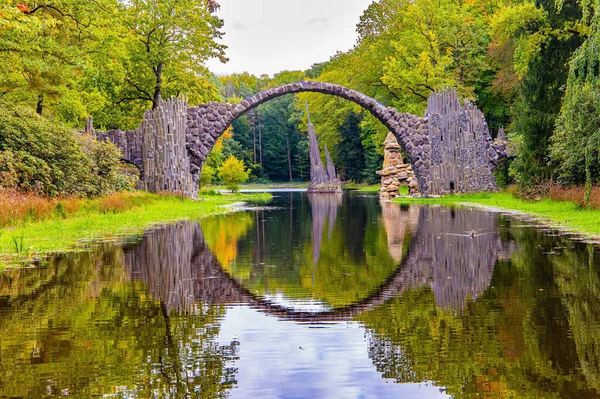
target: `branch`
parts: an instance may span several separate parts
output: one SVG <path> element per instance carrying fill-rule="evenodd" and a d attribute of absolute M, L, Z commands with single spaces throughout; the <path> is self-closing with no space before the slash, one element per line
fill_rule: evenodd
<path fill-rule="evenodd" d="M 424 96 L 419 93 L 418 94 L 415 90 L 410 87 L 407 88 L 415 95 L 425 100 L 427 100 L 427 97 Z"/>
<path fill-rule="evenodd" d="M 287 130 L 278 120 L 271 115 L 267 114 L 268 117 L 278 125 L 280 125 L 278 126 L 284 130 Z"/>
<path fill-rule="evenodd" d="M 388 86 L 382 83 L 377 82 L 373 82 L 369 84 L 369 85 L 373 87 L 378 87 L 376 88 L 382 87 L 386 89 L 388 93 L 394 97 L 395 99 L 400 100 L 400 97 Z"/>
<path fill-rule="evenodd" d="M 424 83 L 418 83 L 417 86 L 425 87 L 427 89 L 433 92 L 435 91 L 435 89 Z"/>
<path fill-rule="evenodd" d="M 120 104 L 126 101 L 134 101 L 139 100 L 148 101 L 152 102 L 152 99 L 147 98 L 143 97 L 124 97 L 119 100 L 114 102 L 114 104 Z"/>
<path fill-rule="evenodd" d="M 81 22 L 74 16 L 72 14 L 66 13 L 61 10 L 55 6 L 52 5 L 42 4 L 37 6 L 34 9 L 29 12 L 30 15 L 33 14 L 38 11 L 44 9 L 50 9 L 55 11 L 64 17 L 68 17 L 69 18 L 75 22 L 78 29 Z M 88 25 L 82 24 L 85 28 L 89 27 L 89 23 Z"/>
<path fill-rule="evenodd" d="M 132 86 L 139 92 L 145 95 L 152 101 L 152 99 L 153 97 L 146 91 L 140 87 L 135 83 L 130 80 L 129 78 L 125 78 L 125 81 Z"/>

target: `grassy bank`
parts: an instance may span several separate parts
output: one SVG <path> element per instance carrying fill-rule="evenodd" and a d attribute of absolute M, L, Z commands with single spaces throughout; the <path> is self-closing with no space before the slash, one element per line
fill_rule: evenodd
<path fill-rule="evenodd" d="M 54 206 L 54 210 L 39 220 L 29 217 L 14 221 L 0 230 L 0 268 L 5 267 L 9 261 L 30 259 L 46 253 L 72 250 L 91 240 L 120 239 L 141 234 L 152 225 L 184 220 L 197 220 L 203 217 L 229 211 L 224 206 L 235 202 L 249 200 L 262 200 L 267 201 L 272 197 L 268 194 L 244 195 L 240 194 L 204 197 L 199 202 L 170 195 L 158 195 L 138 192 L 117 194 L 109 197 L 91 200 L 77 200 L 76 209 L 66 211 L 68 201 L 47 201 Z M 37 203 L 38 209 L 43 207 Z M 52 206 L 46 203 L 45 207 Z"/>
<path fill-rule="evenodd" d="M 378 192 L 380 188 L 380 185 L 367 185 L 351 183 L 352 184 L 346 184 L 341 187 L 345 190 L 348 190 L 364 192 Z"/>
<path fill-rule="evenodd" d="M 254 183 L 248 184 L 244 184 L 240 185 L 239 190 L 253 190 L 276 189 L 286 189 L 290 188 L 295 189 L 308 188 L 308 182 L 296 182 L 288 183 L 277 182 L 273 183 L 261 184 Z M 223 185 L 208 185 L 204 187 L 203 186 L 202 191 L 208 191 L 212 190 L 217 191 L 228 191 L 227 187 Z"/>
<path fill-rule="evenodd" d="M 381 185 L 379 184 L 371 185 L 349 184 L 343 186 L 343 189 L 348 190 L 363 192 L 379 192 Z M 408 186 L 404 185 L 403 185 L 399 187 L 400 194 L 404 195 L 408 195 Z"/>
<path fill-rule="evenodd" d="M 406 203 L 453 205 L 466 205 L 473 204 L 526 213 L 554 226 L 594 236 L 600 238 L 600 209 L 584 208 L 572 202 L 547 199 L 536 201 L 525 201 L 518 198 L 509 193 L 482 193 L 478 194 L 451 195 L 440 198 L 402 198 L 394 200 L 395 202 Z"/>

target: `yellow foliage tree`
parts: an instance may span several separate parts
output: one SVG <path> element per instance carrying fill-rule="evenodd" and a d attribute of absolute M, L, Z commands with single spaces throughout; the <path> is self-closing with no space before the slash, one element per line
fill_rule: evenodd
<path fill-rule="evenodd" d="M 221 179 L 228 189 L 232 191 L 237 191 L 239 188 L 239 184 L 244 182 L 250 177 L 243 162 L 232 155 L 227 158 L 227 159 L 218 169 L 219 175 Z"/>

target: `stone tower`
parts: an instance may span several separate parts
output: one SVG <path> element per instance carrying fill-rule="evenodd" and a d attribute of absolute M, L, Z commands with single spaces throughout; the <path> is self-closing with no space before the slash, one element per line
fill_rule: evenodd
<path fill-rule="evenodd" d="M 384 143 L 384 160 L 382 170 L 375 172 L 381 176 L 381 181 L 380 198 L 385 200 L 395 198 L 400 196 L 399 188 L 405 181 L 408 186 L 410 195 L 419 195 L 418 182 L 412 167 L 408 164 L 404 164 L 400 151 L 400 147 L 395 136 L 391 133 L 389 133 Z"/>

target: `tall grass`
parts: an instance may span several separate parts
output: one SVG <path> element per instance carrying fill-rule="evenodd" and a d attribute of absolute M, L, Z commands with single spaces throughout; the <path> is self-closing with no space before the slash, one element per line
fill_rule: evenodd
<path fill-rule="evenodd" d="M 36 257 L 40 254 L 75 249 L 79 243 L 91 240 L 120 239 L 140 234 L 149 226 L 160 223 L 167 223 L 182 220 L 194 220 L 210 215 L 229 211 L 221 206 L 238 201 L 266 201 L 273 197 L 269 194 L 263 193 L 250 195 L 240 194 L 224 196 L 206 197 L 197 202 L 171 193 L 150 194 L 143 192 L 119 193 L 100 198 L 83 200 L 74 198 L 52 199 L 15 193 L 0 192 L 1 205 L 0 210 L 4 222 L 0 231 L 0 269 L 17 254 L 19 259 Z"/>
<path fill-rule="evenodd" d="M 556 185 L 551 185 L 549 191 L 549 198 L 555 201 L 568 201 L 576 204 L 582 207 L 586 206 L 585 201 L 586 189 L 582 186 L 569 186 L 571 187 Z M 592 187 L 591 195 L 587 204 L 588 207 L 600 209 L 600 186 Z"/>
<path fill-rule="evenodd" d="M 100 198 L 86 200 L 72 197 L 68 198 L 49 198 L 28 193 L 22 193 L 10 190 L 0 190 L 0 228 L 15 226 L 25 223 L 33 223 L 57 218 L 64 219 L 79 214 L 108 213 L 116 213 L 138 207 L 151 200 L 146 193 L 132 193 L 128 192 L 116 193 Z"/>

